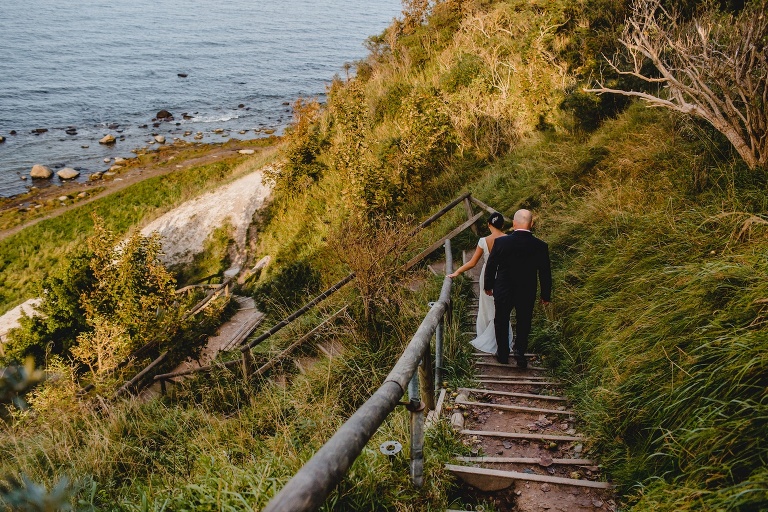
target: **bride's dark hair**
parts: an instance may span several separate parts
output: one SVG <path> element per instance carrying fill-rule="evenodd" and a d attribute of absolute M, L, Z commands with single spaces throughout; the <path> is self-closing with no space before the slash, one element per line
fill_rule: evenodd
<path fill-rule="evenodd" d="M 488 220 L 488 224 L 498 229 L 503 229 L 504 221 L 504 216 L 497 212 L 493 212 L 490 216 Z"/>

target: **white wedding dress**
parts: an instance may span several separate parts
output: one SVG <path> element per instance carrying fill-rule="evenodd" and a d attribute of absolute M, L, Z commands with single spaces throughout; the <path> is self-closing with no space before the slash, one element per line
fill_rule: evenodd
<path fill-rule="evenodd" d="M 497 352 L 497 347 L 494 324 L 495 308 L 493 297 L 486 295 L 483 289 L 486 266 L 489 255 L 489 251 L 486 239 L 482 237 L 477 244 L 483 250 L 483 263 L 480 275 L 480 282 L 479 305 L 476 325 L 477 337 L 469 342 L 478 350 L 487 353 L 494 354 Z M 511 326 L 509 343 L 511 354 L 513 345 L 513 336 Z"/>

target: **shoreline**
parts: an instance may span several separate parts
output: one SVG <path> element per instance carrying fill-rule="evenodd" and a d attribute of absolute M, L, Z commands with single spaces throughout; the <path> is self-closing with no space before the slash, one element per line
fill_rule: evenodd
<path fill-rule="evenodd" d="M 136 157 L 125 159 L 124 166 L 113 173 L 104 173 L 101 179 L 78 182 L 47 183 L 43 188 L 35 188 L 26 193 L 0 198 L 0 241 L 13 235 L 44 220 L 56 217 L 66 212 L 104 197 L 147 179 L 168 174 L 179 170 L 210 163 L 219 159 L 244 158 L 247 154 L 239 154 L 241 150 L 259 152 L 273 148 L 279 144 L 282 137 L 271 135 L 267 137 L 245 140 L 233 138 L 223 142 L 212 143 L 206 142 L 176 142 L 147 151 L 136 149 Z"/>

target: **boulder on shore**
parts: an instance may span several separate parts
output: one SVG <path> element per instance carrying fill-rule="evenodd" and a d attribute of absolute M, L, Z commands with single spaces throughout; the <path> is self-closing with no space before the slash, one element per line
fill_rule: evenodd
<path fill-rule="evenodd" d="M 31 168 L 30 176 L 35 179 L 48 179 L 52 177 L 53 173 L 51 169 L 46 166 L 40 164 L 36 164 Z"/>
<path fill-rule="evenodd" d="M 99 141 L 100 144 L 114 144 L 116 140 L 114 136 L 110 134 L 108 134 L 101 139 Z"/>
<path fill-rule="evenodd" d="M 89 176 L 89 181 L 94 181 L 102 179 L 102 173 L 98 172 L 95 172 Z"/>
<path fill-rule="evenodd" d="M 79 176 L 80 172 L 72 168 L 63 168 L 57 172 L 57 176 L 63 180 L 73 179 Z"/>
<path fill-rule="evenodd" d="M 163 109 L 163 110 L 158 111 L 156 115 L 156 119 L 160 120 L 163 119 L 173 119 L 173 115 L 168 111 Z"/>
<path fill-rule="evenodd" d="M 160 144 L 164 144 L 166 141 L 165 137 L 162 135 L 155 135 L 154 138 L 155 141 Z"/>

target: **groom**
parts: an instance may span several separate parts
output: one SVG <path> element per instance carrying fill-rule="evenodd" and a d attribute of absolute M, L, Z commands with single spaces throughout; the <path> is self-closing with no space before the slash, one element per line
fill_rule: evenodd
<path fill-rule="evenodd" d="M 511 311 L 516 310 L 515 358 L 519 368 L 527 368 L 526 353 L 537 289 L 537 279 L 541 287 L 541 302 L 546 305 L 550 302 L 552 281 L 551 276 L 551 266 L 547 244 L 531 234 L 532 216 L 530 210 L 520 209 L 513 216 L 513 233 L 496 239 L 488 259 L 485 273 L 484 288 L 486 294 L 494 296 L 495 310 L 494 324 L 497 343 L 497 361 L 507 365 L 509 356 L 509 348 L 507 343 L 498 343 L 498 340 L 507 340 L 509 335 L 509 323 Z"/>

